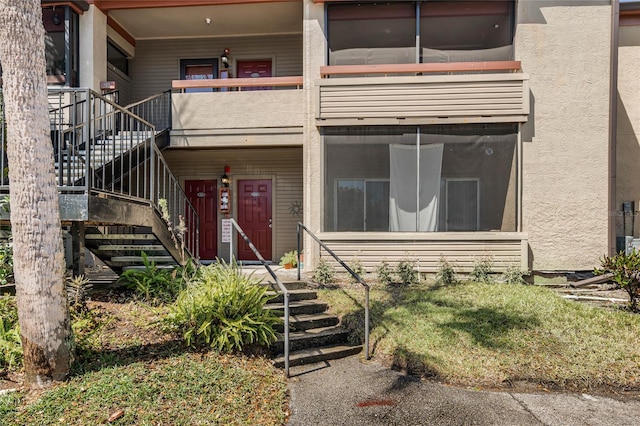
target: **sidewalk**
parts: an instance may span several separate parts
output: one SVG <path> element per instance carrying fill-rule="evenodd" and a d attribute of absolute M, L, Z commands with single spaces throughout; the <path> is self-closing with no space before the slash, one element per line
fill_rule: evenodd
<path fill-rule="evenodd" d="M 288 425 L 293 426 L 332 425 L 348 426 L 400 425 L 404 426 L 417 425 L 597 425 L 623 426 L 639 424 L 640 414 L 640 400 L 624 401 L 593 395 L 552 393 L 532 394 L 467 390 L 420 380 L 386 368 L 373 361 L 363 361 L 359 355 L 347 358 L 309 366 L 292 368 L 289 384 L 292 413 Z"/>

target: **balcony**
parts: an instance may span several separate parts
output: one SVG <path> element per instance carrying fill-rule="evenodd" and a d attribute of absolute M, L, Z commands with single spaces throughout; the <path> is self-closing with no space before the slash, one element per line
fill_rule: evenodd
<path fill-rule="evenodd" d="M 173 80 L 172 85 L 174 91 L 180 91 L 172 95 L 172 121 L 173 125 L 171 146 L 206 147 L 225 145 L 238 145 L 247 146 L 267 143 L 271 145 L 300 145 L 303 122 L 303 103 L 302 76 L 288 77 L 243 78 L 231 79 Z M 206 92 L 187 92 L 191 90 L 209 90 Z"/>
<path fill-rule="evenodd" d="M 375 65 L 341 65 L 320 67 L 321 79 L 316 82 L 318 103 L 317 126 L 426 124 L 526 122 L 529 114 L 529 98 L 528 75 L 522 72 L 519 61 L 492 61 L 488 62 L 461 62 Z"/>

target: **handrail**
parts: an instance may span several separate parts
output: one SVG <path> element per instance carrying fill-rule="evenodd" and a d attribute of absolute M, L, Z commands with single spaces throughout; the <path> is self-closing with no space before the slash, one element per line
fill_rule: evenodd
<path fill-rule="evenodd" d="M 172 121 L 171 114 L 171 89 L 149 97 L 140 101 L 125 106 L 125 109 L 130 111 L 134 114 L 154 125 L 156 129 L 156 133 L 158 133 L 171 128 Z"/>
<path fill-rule="evenodd" d="M 305 231 L 323 248 L 365 288 L 365 354 L 367 360 L 370 359 L 369 342 L 370 331 L 369 326 L 370 319 L 369 300 L 370 286 L 366 284 L 359 274 L 354 271 L 337 256 L 333 251 L 302 223 L 298 221 L 297 228 L 297 274 L 298 280 L 300 280 L 301 274 L 300 258 L 302 245 L 301 244 L 301 230 Z"/>
<path fill-rule="evenodd" d="M 290 322 L 289 315 L 290 314 L 289 303 L 290 294 L 288 290 L 280 280 L 272 269 L 267 263 L 263 257 L 239 225 L 232 217 L 230 222 L 250 248 L 254 254 L 265 268 L 274 280 L 283 294 L 284 298 L 284 345 L 285 373 L 288 378 L 289 376 L 289 350 L 290 346 L 289 337 L 289 326 Z M 230 241 L 230 259 L 233 259 L 233 249 L 232 238 Z"/>
<path fill-rule="evenodd" d="M 242 88 L 255 87 L 277 87 L 296 86 L 297 89 L 303 85 L 303 76 L 289 76 L 287 77 L 271 77 L 249 78 L 217 79 L 183 80 L 172 80 L 172 89 L 178 89 L 183 91 L 190 88 L 237 88 L 241 91 Z"/>
<path fill-rule="evenodd" d="M 331 75 L 377 74 L 426 73 L 459 72 L 478 72 L 489 71 L 516 72 L 521 71 L 521 61 L 482 61 L 480 62 L 463 62 L 429 63 L 393 64 L 365 65 L 342 65 L 320 66 L 320 73 L 322 78 L 326 78 Z"/>
<path fill-rule="evenodd" d="M 59 192 L 69 194 L 104 194 L 112 197 L 149 205 L 159 211 L 159 199 L 165 199 L 174 232 L 178 232 L 183 220 L 187 227 L 183 243 L 190 256 L 198 257 L 198 227 L 199 219 L 195 209 L 169 168 L 155 142 L 155 129 L 154 125 L 114 102 L 89 89 L 83 88 L 49 88 L 49 103 L 57 107 L 50 110 L 50 126 L 55 158 L 58 166 L 56 178 Z M 0 181 L 0 193 L 8 192 L 9 184 L 7 178 Z M 3 143 L 0 147 L 0 165 L 6 165 L 5 147 Z"/>

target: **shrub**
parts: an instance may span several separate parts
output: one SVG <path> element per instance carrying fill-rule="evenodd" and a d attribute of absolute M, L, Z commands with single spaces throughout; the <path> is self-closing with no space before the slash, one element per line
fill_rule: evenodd
<path fill-rule="evenodd" d="M 482 258 L 478 259 L 474 262 L 474 267 L 470 275 L 471 281 L 479 283 L 492 283 L 491 273 L 493 265 L 491 259 L 487 258 Z"/>
<path fill-rule="evenodd" d="M 393 270 L 385 260 L 376 268 L 376 272 L 379 282 L 384 285 L 390 285 L 393 281 Z"/>
<path fill-rule="evenodd" d="M 522 284 L 520 285 L 526 284 L 524 277 L 530 273 L 522 270 L 516 265 L 512 265 L 508 267 L 503 273 L 500 281 L 507 284 Z"/>
<path fill-rule="evenodd" d="M 365 273 L 366 272 L 364 267 L 360 261 L 357 257 L 354 257 L 348 264 L 349 268 L 359 276 L 360 276 L 361 279 Z M 348 274 L 348 279 L 349 283 L 354 284 L 358 283 L 358 282 L 355 277 L 350 274 Z"/>
<path fill-rule="evenodd" d="M 313 276 L 314 281 L 320 284 L 326 285 L 334 282 L 335 278 L 335 272 L 333 268 L 329 262 L 325 258 L 321 258 L 318 262 L 315 270 Z"/>
<path fill-rule="evenodd" d="M 631 253 L 627 254 L 622 251 L 611 257 L 604 256 L 601 262 L 601 267 L 594 270 L 594 274 L 601 275 L 607 273 L 613 274 L 612 279 L 618 287 L 625 290 L 629 296 L 629 306 L 632 311 L 638 311 L 638 300 L 640 297 L 640 253 L 634 249 Z"/>
<path fill-rule="evenodd" d="M 123 282 L 130 289 L 131 289 L 145 301 L 150 302 L 172 302 L 183 287 L 185 282 L 173 278 L 169 270 L 158 268 L 155 262 L 149 261 L 146 253 L 142 252 L 142 256 L 144 265 L 144 269 L 131 269 L 124 272 L 119 279 L 119 282 Z"/>
<path fill-rule="evenodd" d="M 11 369 L 20 363 L 22 359 L 22 347 L 19 329 L 16 300 L 14 296 L 0 296 L 0 369 Z"/>
<path fill-rule="evenodd" d="M 410 260 L 404 260 L 399 262 L 396 268 L 396 272 L 399 278 L 400 282 L 406 285 L 413 285 L 419 283 L 418 271 L 414 269 L 414 262 Z"/>
<path fill-rule="evenodd" d="M 271 311 L 264 308 L 270 297 L 266 294 L 267 288 L 259 285 L 257 281 L 249 276 L 243 275 L 236 263 L 227 264 L 222 262 L 200 268 L 201 276 L 191 282 L 179 295 L 165 321 L 169 326 L 182 333 L 187 344 L 191 346 L 200 346 L 207 345 L 218 351 L 226 351 L 241 350 L 244 345 L 252 343 L 268 345 L 277 339 L 274 326 L 282 321 Z"/>
<path fill-rule="evenodd" d="M 439 284 L 446 285 L 453 285 L 458 283 L 459 281 L 453 264 L 449 263 L 444 257 L 440 257 L 440 263 L 439 272 L 437 273 L 436 280 Z"/>
<path fill-rule="evenodd" d="M 0 243 L 0 285 L 5 285 L 14 281 L 13 276 L 13 258 L 12 243 L 9 241 L 5 241 Z"/>

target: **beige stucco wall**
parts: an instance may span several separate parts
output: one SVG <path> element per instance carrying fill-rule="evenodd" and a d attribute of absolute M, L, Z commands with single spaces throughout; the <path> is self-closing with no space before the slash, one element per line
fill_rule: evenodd
<path fill-rule="evenodd" d="M 543 0 L 518 2 L 518 20 L 515 43 L 516 59 L 522 61 L 523 71 L 529 74 L 532 102 L 530 119 L 522 128 L 523 150 L 523 231 L 528 233 L 534 270 L 589 270 L 599 263 L 599 258 L 608 251 L 608 135 L 611 30 L 611 6 L 592 1 L 558 2 Z"/>
<path fill-rule="evenodd" d="M 640 26 L 620 26 L 619 39 L 618 99 L 617 110 L 618 115 L 617 126 L 617 198 L 616 209 L 620 210 L 623 201 L 635 201 L 635 211 L 640 211 L 640 181 L 639 177 L 640 163 Z M 632 220 L 634 226 L 633 235 L 636 237 L 640 236 L 640 217 L 636 216 L 626 218 L 626 235 L 631 235 Z M 620 236 L 625 235 L 622 216 L 616 216 L 616 235 Z"/>

